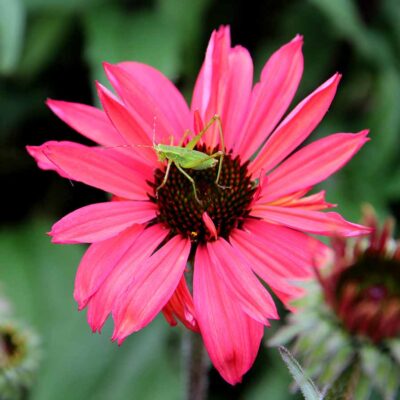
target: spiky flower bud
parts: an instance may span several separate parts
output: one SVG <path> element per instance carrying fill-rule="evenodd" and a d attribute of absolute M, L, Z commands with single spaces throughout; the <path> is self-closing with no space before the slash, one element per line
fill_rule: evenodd
<path fill-rule="evenodd" d="M 394 399 L 399 395 L 400 357 L 400 245 L 392 237 L 394 221 L 389 218 L 380 230 L 372 207 L 368 206 L 364 208 L 364 223 L 374 230 L 365 238 L 359 238 L 354 241 L 338 238 L 334 239 L 332 245 L 334 253 L 333 261 L 327 271 L 317 272 L 320 285 L 310 284 L 307 296 L 297 302 L 298 313 L 289 316 L 289 324 L 280 330 L 270 342 L 271 346 L 285 344 L 296 338 L 292 350 L 305 368 L 314 379 L 326 389 L 336 384 L 343 371 L 350 368 L 353 363 L 355 369 L 361 367 L 361 373 L 358 378 L 357 390 L 354 399 L 368 399 L 374 390 L 380 392 L 384 399 Z"/>
<path fill-rule="evenodd" d="M 18 400 L 26 397 L 26 394 L 33 383 L 33 379 L 38 366 L 40 357 L 39 352 L 39 341 L 37 335 L 29 328 L 25 325 L 14 320 L 9 314 L 7 303 L 2 298 L 0 302 L 4 306 L 0 311 L 0 400 Z"/>
<path fill-rule="evenodd" d="M 333 269 L 329 275 L 320 277 L 326 300 L 348 332 L 352 334 L 368 337 L 372 342 L 377 343 L 389 338 L 399 337 L 400 333 L 400 245 L 392 239 L 392 233 L 395 221 L 388 219 L 385 223 L 382 230 L 379 230 L 375 215 L 371 207 L 366 207 L 364 211 L 365 224 L 375 229 L 367 238 L 358 238 L 354 244 L 350 244 L 341 237 L 333 240 L 334 258 Z"/>

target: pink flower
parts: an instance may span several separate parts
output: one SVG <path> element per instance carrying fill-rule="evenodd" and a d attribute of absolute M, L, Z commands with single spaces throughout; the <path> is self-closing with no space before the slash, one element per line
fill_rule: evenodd
<path fill-rule="evenodd" d="M 222 27 L 212 34 L 203 64 L 196 82 L 190 109 L 174 85 L 163 75 L 152 67 L 135 62 L 103 65 L 116 95 L 98 83 L 98 92 L 104 111 L 85 105 L 52 100 L 47 103 L 54 113 L 73 128 L 96 143 L 93 147 L 70 142 L 48 142 L 40 146 L 27 146 L 40 168 L 54 170 L 64 177 L 91 185 L 114 195 L 113 201 L 86 206 L 67 215 L 55 224 L 50 233 L 55 243 L 92 243 L 82 259 L 77 272 L 74 295 L 80 309 L 87 307 L 89 325 L 99 332 L 110 313 L 116 326 L 112 338 L 120 343 L 129 335 L 145 327 L 161 311 L 172 326 L 178 318 L 187 327 L 201 334 L 212 362 L 226 381 L 234 385 L 253 364 L 266 326 L 278 316 L 273 299 L 258 277 L 288 306 L 302 291 L 292 282 L 312 277 L 314 261 L 326 257 L 327 247 L 309 234 L 352 236 L 368 233 L 368 228 L 348 222 L 337 213 L 320 211 L 334 206 L 325 201 L 323 192 L 307 195 L 313 186 L 327 178 L 348 162 L 367 140 L 367 132 L 334 134 L 305 146 L 293 153 L 304 142 L 326 113 L 334 97 L 341 75 L 335 74 L 306 98 L 282 120 L 298 86 L 303 71 L 302 38 L 298 36 L 274 53 L 263 68 L 259 82 L 253 87 L 253 67 L 250 55 L 242 46 L 231 47 L 229 27 Z M 219 186 L 215 184 L 217 168 L 186 171 L 194 179 L 201 203 L 195 200 L 192 184 L 173 164 L 165 186 L 155 194 L 165 175 L 166 161 L 160 163 L 152 146 L 153 132 L 157 143 L 169 144 L 171 134 L 176 145 L 186 130 L 196 133 L 216 114 L 220 115 L 226 148 Z M 216 123 L 206 133 L 196 149 L 209 154 L 221 148 Z M 192 277 L 192 293 L 186 283 Z"/>

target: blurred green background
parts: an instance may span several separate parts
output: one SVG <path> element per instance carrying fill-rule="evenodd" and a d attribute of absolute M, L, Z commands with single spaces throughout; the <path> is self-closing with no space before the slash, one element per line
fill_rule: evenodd
<path fill-rule="evenodd" d="M 84 313 L 78 313 L 72 298 L 74 274 L 84 247 L 51 245 L 45 233 L 53 222 L 68 212 L 87 204 L 105 200 L 105 194 L 89 187 L 60 178 L 52 172 L 40 171 L 24 149 L 25 144 L 38 145 L 49 139 L 85 141 L 50 113 L 43 102 L 48 98 L 98 104 L 94 94 L 94 79 L 106 82 L 100 63 L 137 60 L 151 64 L 161 70 L 177 84 L 188 100 L 211 32 L 221 24 L 230 24 L 233 43 L 248 47 L 254 58 L 257 76 L 270 53 L 299 33 L 304 34 L 305 72 L 296 100 L 301 99 L 338 70 L 344 74 L 337 96 L 329 113 L 311 139 L 337 132 L 355 132 L 365 128 L 371 128 L 371 140 L 345 168 L 322 186 L 328 190 L 328 201 L 341 204 L 339 210 L 346 218 L 357 220 L 360 216 L 360 204 L 367 201 L 373 204 L 381 217 L 388 214 L 400 216 L 400 2 L 396 0 L 284 0 L 280 1 L 144 0 L 0 0 L 0 170 L 2 198 L 0 240 L 0 289 L 12 302 L 15 315 L 31 324 L 41 334 L 43 357 L 40 370 L 30 398 L 37 400 L 179 399 L 183 397 L 184 378 L 180 340 L 183 330 L 179 328 L 170 329 L 161 317 L 143 331 L 130 337 L 120 349 L 109 341 L 111 325 L 107 325 L 102 335 L 93 335 L 86 323 Z M 214 369 L 210 373 L 209 399 L 295 399 L 301 397 L 289 393 L 290 377 L 275 350 L 263 348 L 252 370 L 244 378 L 243 383 L 233 388 L 223 382 Z M 266 333 L 266 340 L 281 323 L 277 322 Z"/>

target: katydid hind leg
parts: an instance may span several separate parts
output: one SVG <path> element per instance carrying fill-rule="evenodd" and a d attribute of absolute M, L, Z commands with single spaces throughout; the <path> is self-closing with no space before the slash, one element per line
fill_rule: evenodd
<path fill-rule="evenodd" d="M 202 137 L 213 124 L 217 123 L 220 140 L 221 151 L 215 152 L 212 158 L 219 156 L 219 161 L 218 170 L 215 182 L 219 187 L 224 189 L 229 188 L 225 186 L 219 185 L 219 181 L 222 169 L 223 159 L 226 151 L 225 146 L 223 134 L 222 123 L 220 116 L 216 114 L 210 120 L 200 133 L 195 136 L 186 146 L 187 149 L 193 150 L 196 145 Z"/>
<path fill-rule="evenodd" d="M 219 136 L 220 136 L 221 154 L 219 161 L 217 176 L 215 182 L 218 186 L 224 189 L 229 187 L 227 187 L 218 184 L 219 181 L 222 169 L 223 159 L 226 151 L 225 146 L 223 134 L 221 118 L 217 115 L 215 115 L 215 120 L 218 126 Z"/>
<path fill-rule="evenodd" d="M 214 115 L 199 133 L 190 140 L 185 147 L 186 148 L 190 150 L 193 150 L 197 144 L 208 130 L 214 123 L 218 121 L 219 126 L 221 126 L 221 123 L 219 115 Z"/>

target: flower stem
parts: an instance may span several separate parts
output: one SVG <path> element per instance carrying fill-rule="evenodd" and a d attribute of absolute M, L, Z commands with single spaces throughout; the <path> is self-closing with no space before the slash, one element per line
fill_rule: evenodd
<path fill-rule="evenodd" d="M 200 335 L 190 331 L 185 332 L 184 341 L 184 352 L 186 371 L 185 369 L 186 377 L 186 400 L 202 400 L 206 399 L 208 384 L 208 360 L 202 340 L 201 335 Z"/>

